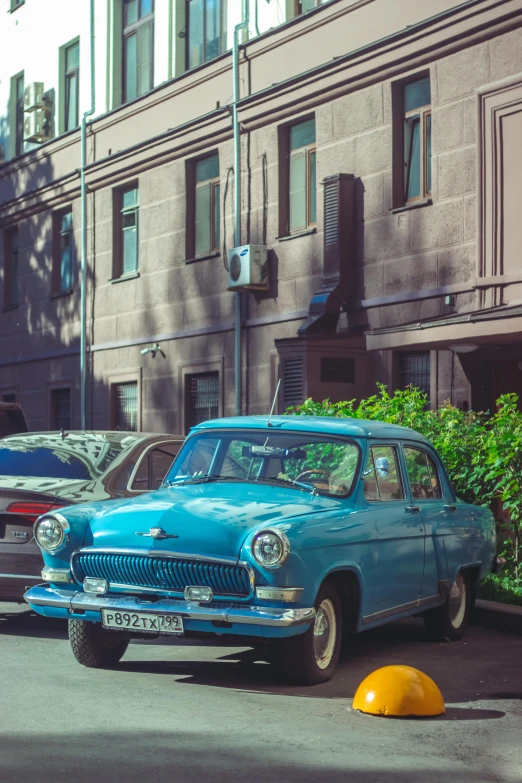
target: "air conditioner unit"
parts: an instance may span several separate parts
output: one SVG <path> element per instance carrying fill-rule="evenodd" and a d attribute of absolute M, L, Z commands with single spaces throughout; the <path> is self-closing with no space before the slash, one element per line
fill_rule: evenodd
<path fill-rule="evenodd" d="M 241 247 L 230 249 L 228 256 L 228 288 L 234 290 L 243 288 L 257 290 L 268 290 L 269 286 L 269 282 L 267 256 L 267 248 L 263 245 L 246 245 Z"/>
<path fill-rule="evenodd" d="M 27 86 L 24 91 L 24 112 L 31 112 L 44 106 L 44 86 L 42 82 L 34 82 Z"/>
<path fill-rule="evenodd" d="M 49 139 L 49 124 L 47 114 L 44 110 L 39 109 L 26 115 L 24 119 L 24 141 L 31 142 L 41 143 Z"/>

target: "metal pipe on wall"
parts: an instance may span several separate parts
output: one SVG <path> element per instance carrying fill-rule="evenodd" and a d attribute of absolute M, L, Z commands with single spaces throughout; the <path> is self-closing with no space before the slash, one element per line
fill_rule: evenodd
<path fill-rule="evenodd" d="M 95 15 L 94 6 L 95 0 L 90 0 L 90 85 L 91 101 L 90 108 L 82 114 L 81 131 L 81 161 L 80 176 L 81 198 L 81 251 L 80 274 L 80 409 L 81 429 L 86 429 L 86 380 L 87 376 L 86 323 L 86 296 L 87 274 L 87 214 L 85 173 L 86 163 L 86 138 L 87 118 L 95 113 Z"/>
<path fill-rule="evenodd" d="M 241 30 L 246 29 L 248 35 L 249 17 L 249 0 L 243 0 L 242 7 L 242 20 L 234 27 L 233 48 L 233 106 L 232 111 L 234 147 L 234 245 L 238 248 L 241 244 L 241 146 L 239 122 L 237 105 L 240 97 L 239 48 L 239 34 Z M 234 292 L 235 323 L 234 346 L 235 394 L 235 409 L 236 415 L 242 415 L 242 372 L 241 349 L 242 317 L 242 296 L 240 292 Z"/>

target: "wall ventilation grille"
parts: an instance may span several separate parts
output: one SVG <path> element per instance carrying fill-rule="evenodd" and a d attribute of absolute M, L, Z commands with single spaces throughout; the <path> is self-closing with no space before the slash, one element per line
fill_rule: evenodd
<path fill-rule="evenodd" d="M 332 182 L 325 184 L 324 189 L 324 245 L 335 244 L 338 242 L 339 212 L 339 184 L 336 180 Z"/>
<path fill-rule="evenodd" d="M 328 383 L 355 383 L 355 362 L 353 358 L 333 358 L 325 357 L 321 359 L 321 382 Z"/>
<path fill-rule="evenodd" d="M 297 405 L 303 402 L 304 389 L 303 388 L 303 361 L 302 357 L 288 358 L 284 362 L 283 385 L 283 394 L 284 406 Z"/>

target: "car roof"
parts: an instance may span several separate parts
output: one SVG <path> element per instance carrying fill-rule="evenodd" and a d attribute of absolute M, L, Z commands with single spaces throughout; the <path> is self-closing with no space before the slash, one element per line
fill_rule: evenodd
<path fill-rule="evenodd" d="M 430 443 L 423 435 L 407 427 L 371 420 L 322 416 L 291 415 L 253 416 L 231 417 L 206 421 L 193 428 L 191 432 L 200 431 L 208 429 L 240 428 L 303 432 L 313 431 L 322 434 L 327 434 L 341 436 L 382 438 L 387 439 L 400 439 L 416 440 L 425 444 Z"/>

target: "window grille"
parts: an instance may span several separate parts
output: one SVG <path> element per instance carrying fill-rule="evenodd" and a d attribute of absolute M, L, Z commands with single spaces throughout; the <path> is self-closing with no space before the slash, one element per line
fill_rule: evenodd
<path fill-rule="evenodd" d="M 303 367 L 303 360 L 301 356 L 284 359 L 283 372 L 283 400 L 285 408 L 289 406 L 301 404 L 303 402 L 304 390 Z"/>
<path fill-rule="evenodd" d="M 137 431 L 138 417 L 138 387 L 136 381 L 113 384 L 113 428 L 125 431 Z"/>
<path fill-rule="evenodd" d="M 194 374 L 186 376 L 186 415 L 187 429 L 196 425 L 201 422 L 218 417 L 219 413 L 219 372 L 209 372 L 207 373 Z"/>
<path fill-rule="evenodd" d="M 353 358 L 331 357 L 323 357 L 321 360 L 321 382 L 330 383 L 355 383 L 355 362 Z"/>
<path fill-rule="evenodd" d="M 399 366 L 400 388 L 405 389 L 409 386 L 415 387 L 426 393 L 430 398 L 430 352 L 421 352 L 403 353 L 399 354 Z"/>
<path fill-rule="evenodd" d="M 71 392 L 68 387 L 63 389 L 53 389 L 51 392 L 51 428 L 55 430 L 67 430 L 71 428 Z"/>

